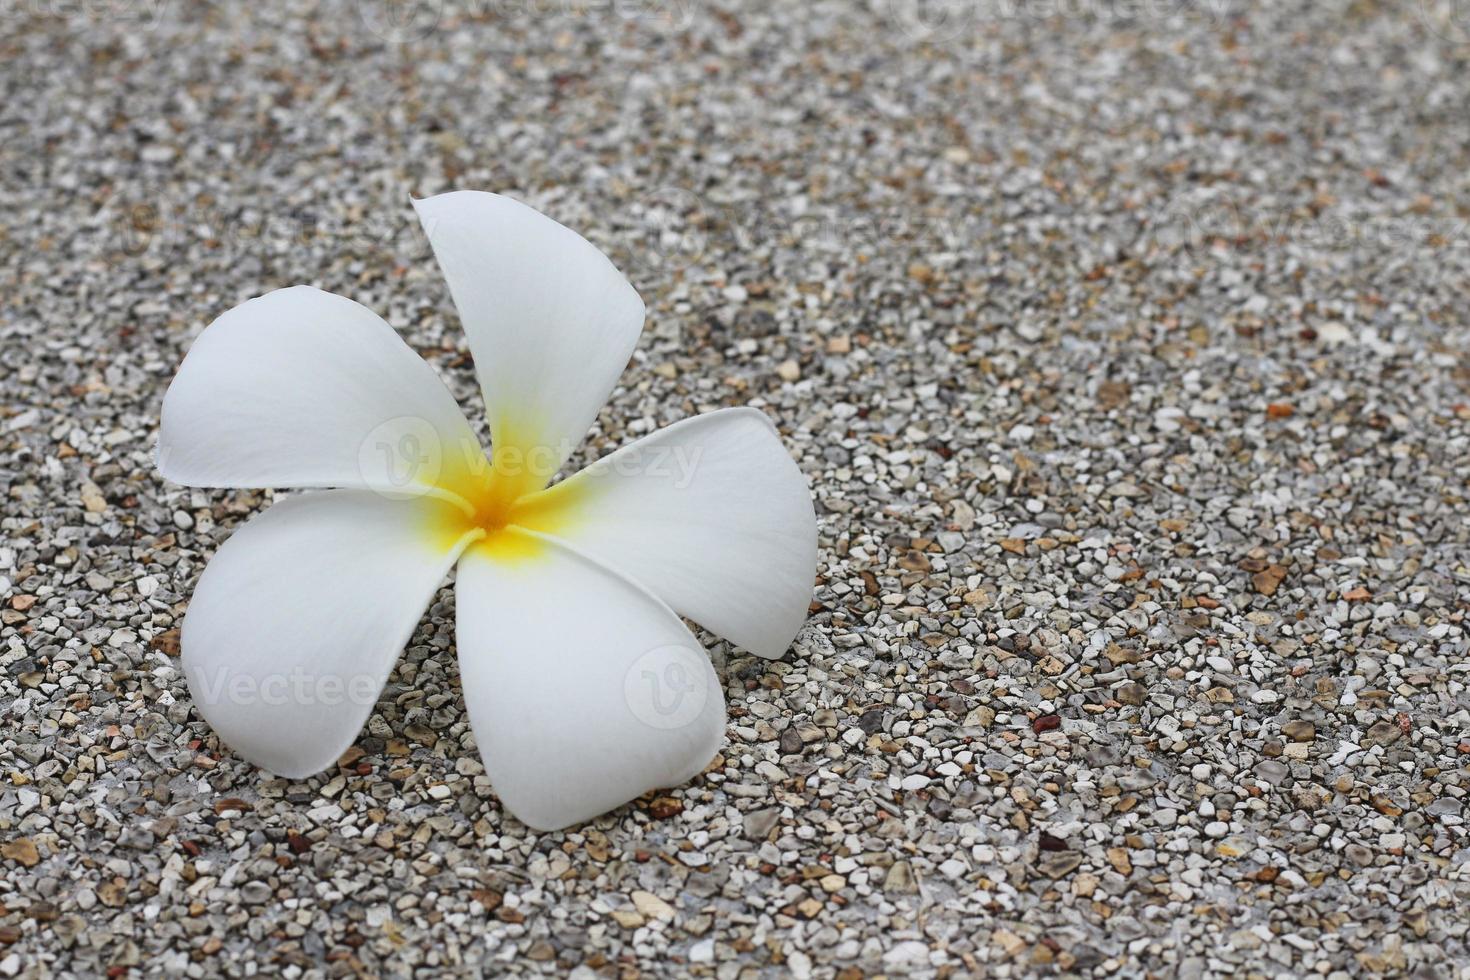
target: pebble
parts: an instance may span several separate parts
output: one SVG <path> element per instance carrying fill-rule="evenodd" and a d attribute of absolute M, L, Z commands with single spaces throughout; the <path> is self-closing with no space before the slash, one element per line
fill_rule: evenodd
<path fill-rule="evenodd" d="M 1286 779 L 1289 770 L 1286 765 L 1278 761 L 1268 759 L 1258 763 L 1255 768 L 1255 772 L 1258 778 L 1272 785 L 1279 785 Z"/>
<path fill-rule="evenodd" d="M 776 825 L 780 817 L 780 811 L 776 807 L 748 812 L 743 819 L 743 825 L 745 837 L 756 840 L 765 839 Z"/>
<path fill-rule="evenodd" d="M 1145 703 L 1148 693 L 1144 686 L 1130 682 L 1119 687 L 1116 693 L 1117 699 L 1124 704 L 1139 706 Z"/>
<path fill-rule="evenodd" d="M 1295 742 L 1310 742 L 1316 737 L 1316 728 L 1312 722 L 1301 720 L 1293 720 L 1282 724 L 1282 733 L 1288 738 Z"/>

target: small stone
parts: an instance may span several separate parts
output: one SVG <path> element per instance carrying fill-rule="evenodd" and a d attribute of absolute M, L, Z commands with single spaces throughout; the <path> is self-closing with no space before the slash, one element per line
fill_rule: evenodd
<path fill-rule="evenodd" d="M 1253 575 L 1252 580 L 1256 590 L 1262 594 L 1270 596 L 1274 594 L 1287 575 L 1287 568 L 1274 564 Z"/>
<path fill-rule="evenodd" d="M 1121 874 L 1125 876 L 1131 875 L 1133 868 L 1127 848 L 1117 847 L 1107 849 L 1106 854 L 1110 864 Z"/>
<path fill-rule="evenodd" d="M 615 909 L 610 914 L 614 920 L 622 927 L 628 929 L 634 929 L 643 925 L 647 921 L 642 914 L 634 909 Z"/>
<path fill-rule="evenodd" d="M 273 892 L 271 888 L 267 883 L 259 881 L 248 882 L 240 888 L 241 899 L 247 904 L 256 905 L 263 904 L 271 899 Z"/>
<path fill-rule="evenodd" d="M 1133 682 L 1127 682 L 1119 687 L 1115 693 L 1116 699 L 1121 703 L 1134 706 L 1142 706 L 1147 699 L 1148 693 L 1143 686 Z"/>
<path fill-rule="evenodd" d="M 1052 879 L 1058 879 L 1068 874 L 1077 868 L 1081 864 L 1083 857 L 1081 853 L 1072 851 L 1044 852 L 1038 859 L 1036 865 L 1041 872 Z"/>
<path fill-rule="evenodd" d="M 671 920 L 676 916 L 673 908 L 657 896 L 647 891 L 638 890 L 633 892 L 630 897 L 637 911 L 648 919 L 660 919 Z"/>
<path fill-rule="evenodd" d="M 1395 742 L 1403 735 L 1399 726 L 1391 722 L 1381 721 L 1373 724 L 1367 731 L 1362 740 L 1363 746 L 1386 746 Z"/>
<path fill-rule="evenodd" d="M 997 928 L 992 934 L 992 942 L 1006 957 L 1011 958 L 1017 957 L 1027 949 L 1027 943 L 1019 936 L 1005 928 Z"/>
<path fill-rule="evenodd" d="M 83 484 L 80 495 L 80 499 L 85 510 L 90 513 L 101 513 L 106 510 L 108 505 L 99 488 L 95 484 L 88 482 Z"/>
<path fill-rule="evenodd" d="M 762 840 L 766 839 L 779 821 L 781 810 L 777 808 L 768 808 L 749 812 L 743 817 L 743 832 L 746 837 L 753 840 Z"/>
<path fill-rule="evenodd" d="M 905 861 L 894 862 L 885 875 L 883 886 L 885 891 L 900 894 L 912 894 L 918 890 L 911 866 Z"/>
<path fill-rule="evenodd" d="M 95 890 L 98 898 L 104 906 L 112 908 L 120 908 L 126 903 L 126 882 L 121 878 L 114 878 L 99 884 Z"/>
<path fill-rule="evenodd" d="M 35 843 L 29 838 L 21 837 L 0 845 L 0 856 L 20 864 L 28 868 L 33 867 L 41 860 Z"/>
<path fill-rule="evenodd" d="M 938 871 L 947 878 L 961 878 L 969 871 L 968 867 L 963 861 L 956 859 L 950 859 L 940 864 Z"/>
<path fill-rule="evenodd" d="M 675 797 L 663 796 L 655 799 L 648 804 L 647 811 L 654 819 L 662 820 L 669 819 L 682 813 L 684 809 L 683 801 Z"/>
<path fill-rule="evenodd" d="M 1286 765 L 1278 761 L 1267 759 L 1257 764 L 1255 771 L 1257 778 L 1272 785 L 1280 785 L 1289 773 Z"/>
<path fill-rule="evenodd" d="M 989 728 L 993 723 L 996 715 L 995 709 L 982 705 L 974 708 L 964 718 L 963 724 L 967 727 Z"/>
<path fill-rule="evenodd" d="M 1303 720 L 1291 720 L 1282 725 L 1282 733 L 1288 738 L 1295 742 L 1310 742 L 1315 738 L 1316 732 L 1315 726 L 1312 722 Z"/>

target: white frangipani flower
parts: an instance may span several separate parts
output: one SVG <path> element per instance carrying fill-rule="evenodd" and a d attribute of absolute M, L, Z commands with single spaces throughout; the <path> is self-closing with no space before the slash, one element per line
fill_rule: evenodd
<path fill-rule="evenodd" d="M 441 379 L 384 321 L 352 300 L 300 285 L 250 300 L 219 317 L 197 338 L 164 398 L 158 462 L 165 478 L 194 487 L 311 488 L 254 517 L 221 547 L 200 579 L 181 628 L 184 671 L 201 714 L 242 757 L 284 776 L 302 777 L 329 767 L 356 740 L 398 656 L 447 573 L 456 565 L 457 644 L 465 705 L 489 776 L 505 807 L 535 829 L 553 829 L 590 818 L 654 788 L 680 784 L 698 774 L 720 748 L 726 720 L 721 684 L 682 614 L 763 658 L 781 657 L 806 617 L 815 570 L 816 527 L 808 486 L 764 414 L 751 408 L 714 411 L 669 426 L 548 487 L 548 482 L 589 428 L 633 352 L 645 315 L 639 295 L 601 252 L 575 233 L 512 199 L 481 192 L 453 192 L 415 203 L 467 332 L 488 414 L 492 450 L 488 458 Z"/>

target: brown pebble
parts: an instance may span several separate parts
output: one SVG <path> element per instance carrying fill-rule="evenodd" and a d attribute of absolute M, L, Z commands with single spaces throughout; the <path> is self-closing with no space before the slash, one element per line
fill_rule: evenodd
<path fill-rule="evenodd" d="M 1147 699 L 1148 693 L 1146 688 L 1134 682 L 1127 682 L 1118 688 L 1115 694 L 1117 700 L 1124 704 L 1135 706 L 1142 706 Z"/>

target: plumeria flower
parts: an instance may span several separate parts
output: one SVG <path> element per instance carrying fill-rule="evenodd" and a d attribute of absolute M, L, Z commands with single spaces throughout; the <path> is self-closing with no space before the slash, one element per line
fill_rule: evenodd
<path fill-rule="evenodd" d="M 816 528 L 809 488 L 764 413 L 746 407 L 693 416 L 628 445 L 566 479 L 547 485 L 592 424 L 636 346 L 646 312 L 639 295 L 599 250 L 569 229 L 507 197 L 463 190 L 414 203 L 467 332 L 486 406 L 491 444 L 488 457 L 439 376 L 380 317 L 349 299 L 300 285 L 247 301 L 217 319 L 196 339 L 163 401 L 158 464 L 165 478 L 193 487 L 303 488 L 247 522 L 220 548 L 200 579 L 182 625 L 182 660 L 194 702 L 222 739 L 243 757 L 274 773 L 299 779 L 327 768 L 354 742 L 423 612 L 452 568 L 456 571 L 456 638 L 465 704 L 488 776 L 505 807 L 534 829 L 554 829 L 588 819 L 655 788 L 679 785 L 702 771 L 723 743 L 725 711 L 721 684 L 683 615 L 762 658 L 780 658 L 806 618 L 815 572 Z"/>

